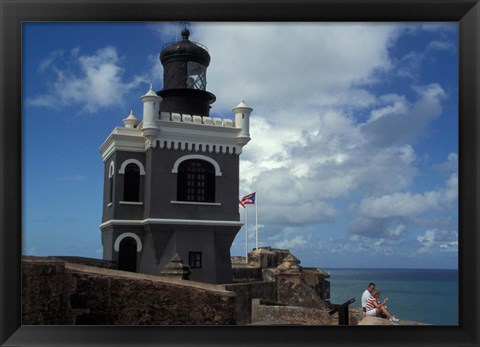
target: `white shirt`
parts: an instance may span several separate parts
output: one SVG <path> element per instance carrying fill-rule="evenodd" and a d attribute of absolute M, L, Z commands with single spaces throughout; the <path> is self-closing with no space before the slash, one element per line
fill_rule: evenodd
<path fill-rule="evenodd" d="M 361 300 L 362 307 L 365 307 L 366 305 L 367 300 L 369 299 L 371 295 L 369 291 L 367 290 L 365 290 L 362 295 Z"/>

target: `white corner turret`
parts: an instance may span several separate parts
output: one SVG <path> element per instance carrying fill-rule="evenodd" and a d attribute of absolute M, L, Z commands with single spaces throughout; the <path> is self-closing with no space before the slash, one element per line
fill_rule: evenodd
<path fill-rule="evenodd" d="M 232 109 L 235 115 L 235 127 L 242 129 L 237 137 L 237 142 L 242 145 L 246 144 L 250 141 L 249 124 L 249 118 L 251 113 L 253 109 L 246 105 L 243 99 L 242 99 L 239 105 Z"/>
<path fill-rule="evenodd" d="M 142 130 L 145 137 L 150 141 L 156 136 L 159 131 L 156 121 L 159 117 L 161 97 L 158 96 L 153 90 L 152 85 L 150 85 L 150 90 L 144 95 L 140 97 L 144 105 L 143 110 L 143 126 Z"/>
<path fill-rule="evenodd" d="M 133 113 L 133 111 L 132 109 L 128 117 L 122 120 L 126 128 L 136 128 L 140 122 L 139 121 L 135 116 Z"/>

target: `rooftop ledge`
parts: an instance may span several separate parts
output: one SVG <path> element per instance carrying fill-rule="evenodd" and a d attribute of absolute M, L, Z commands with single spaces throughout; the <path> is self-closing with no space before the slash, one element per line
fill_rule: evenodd
<path fill-rule="evenodd" d="M 244 223 L 239 221 L 227 220 L 207 220 L 185 219 L 179 219 L 157 218 L 149 218 L 141 220 L 122 220 L 114 219 L 106 221 L 100 225 L 100 229 L 107 227 L 111 225 L 146 225 L 150 224 L 169 225 L 198 225 L 219 226 L 240 227 L 244 225 Z"/>
<path fill-rule="evenodd" d="M 143 121 L 135 128 L 115 127 L 100 147 L 99 149 L 104 163 L 115 150 L 120 150 L 132 152 L 145 152 L 148 146 L 156 147 L 156 146 L 179 149 L 201 151 L 232 154 L 241 154 L 243 148 L 251 138 L 241 134 L 242 129 L 235 126 L 234 120 L 163 112 L 160 119 L 155 120 L 155 126 L 159 131 L 158 135 L 146 142 L 146 139 L 143 133 Z"/>
<path fill-rule="evenodd" d="M 211 117 L 204 117 L 196 115 L 182 114 L 177 113 L 161 112 L 160 121 L 166 121 L 178 123 L 190 123 L 202 125 L 221 127 L 226 127 L 235 128 L 235 122 L 230 119 L 226 119 Z"/>

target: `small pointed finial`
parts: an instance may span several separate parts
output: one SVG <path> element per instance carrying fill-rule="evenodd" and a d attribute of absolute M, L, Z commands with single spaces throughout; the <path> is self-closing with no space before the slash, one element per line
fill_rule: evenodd
<path fill-rule="evenodd" d="M 130 113 L 127 118 L 128 119 L 136 119 L 135 115 L 134 114 L 132 109 Z"/>
<path fill-rule="evenodd" d="M 153 96 L 157 97 L 157 95 L 155 91 L 153 89 L 153 85 L 151 82 L 150 85 L 149 89 L 145 95 L 140 98 L 142 98 L 146 96 Z"/>
<path fill-rule="evenodd" d="M 136 128 L 139 123 L 138 119 L 135 116 L 133 112 L 133 110 L 131 110 L 131 111 L 127 118 L 123 119 L 123 122 L 126 128 Z"/>
<path fill-rule="evenodd" d="M 189 38 L 190 32 L 187 27 L 187 26 L 191 24 L 188 22 L 182 22 L 184 25 L 184 27 L 181 33 L 183 40 L 188 40 Z"/>

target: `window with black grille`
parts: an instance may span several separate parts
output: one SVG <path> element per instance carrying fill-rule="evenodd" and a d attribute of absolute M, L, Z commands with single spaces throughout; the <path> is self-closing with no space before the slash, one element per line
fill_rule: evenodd
<path fill-rule="evenodd" d="M 140 168 L 135 164 L 131 163 L 126 166 L 125 170 L 124 179 L 124 201 L 139 202 Z"/>
<path fill-rule="evenodd" d="M 202 252 L 189 252 L 189 265 L 191 269 L 195 269 L 202 268 Z"/>
<path fill-rule="evenodd" d="M 181 201 L 202 202 L 215 202 L 215 170 L 212 164 L 203 160 L 194 159 L 192 160 L 188 160 L 181 163 L 178 170 L 177 187 L 177 200 Z"/>

